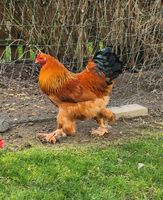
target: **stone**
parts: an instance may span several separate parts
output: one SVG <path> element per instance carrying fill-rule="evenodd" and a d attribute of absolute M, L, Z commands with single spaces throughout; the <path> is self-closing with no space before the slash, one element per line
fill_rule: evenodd
<path fill-rule="evenodd" d="M 115 115 L 116 115 L 116 119 L 123 118 L 132 118 L 142 116 L 147 116 L 148 114 L 148 108 L 145 107 L 138 104 L 128 104 L 130 105 L 125 105 L 117 107 L 112 107 L 110 108 Z"/>
<path fill-rule="evenodd" d="M 3 133 L 7 131 L 11 128 L 9 121 L 7 119 L 3 118 L 0 117 L 0 133 Z"/>

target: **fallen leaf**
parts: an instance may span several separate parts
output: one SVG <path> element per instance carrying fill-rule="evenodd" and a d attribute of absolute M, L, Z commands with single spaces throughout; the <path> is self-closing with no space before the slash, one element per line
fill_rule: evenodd
<path fill-rule="evenodd" d="M 144 164 L 142 163 L 138 163 L 138 170 L 139 170 L 144 167 Z"/>

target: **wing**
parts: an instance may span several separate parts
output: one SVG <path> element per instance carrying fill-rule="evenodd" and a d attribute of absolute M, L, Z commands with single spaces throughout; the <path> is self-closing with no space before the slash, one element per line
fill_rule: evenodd
<path fill-rule="evenodd" d="M 60 100 L 66 102 L 70 102 L 75 103 L 84 101 L 93 100 L 97 98 L 96 94 L 92 92 L 83 85 L 81 83 L 78 79 L 77 80 L 73 80 L 69 82 L 66 84 L 61 88 L 60 89 L 57 96 Z"/>
<path fill-rule="evenodd" d="M 70 80 L 70 81 L 61 88 L 60 89 L 57 96 L 61 101 L 68 102 L 76 102 L 74 103 L 85 101 L 94 100 L 94 99 L 103 97 L 108 95 L 110 90 L 112 89 L 112 84 L 108 85 L 110 86 L 107 85 L 105 76 L 102 72 L 101 74 L 97 73 L 97 72 L 94 67 L 95 65 L 95 63 L 94 62 L 92 66 L 89 65 L 85 70 L 84 70 L 80 73 L 76 74 L 75 79 Z"/>

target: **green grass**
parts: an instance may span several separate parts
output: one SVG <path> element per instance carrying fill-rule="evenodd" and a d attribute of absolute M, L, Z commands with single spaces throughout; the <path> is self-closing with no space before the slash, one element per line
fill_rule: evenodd
<path fill-rule="evenodd" d="M 21 45 L 20 44 L 17 48 L 18 54 L 18 58 L 20 61 L 23 57 L 23 46 Z"/>
<path fill-rule="evenodd" d="M 125 144 L 108 146 L 108 145 L 99 146 L 98 144 L 92 145 L 60 146 L 52 148 L 43 147 L 41 148 L 36 147 L 31 149 L 16 152 L 0 151 L 0 199 L 19 200 L 45 200 L 60 200 L 65 199 L 78 200 L 130 200 L 134 199 L 141 200 L 146 200 L 150 199 L 155 200 L 163 200 L 163 141 L 161 137 L 151 137 L 145 139 L 129 142 Z M 142 168 L 138 169 L 139 163 L 145 164 Z"/>
<path fill-rule="evenodd" d="M 4 57 L 5 61 L 9 62 L 11 59 L 11 47 L 9 46 L 7 46 L 4 53 Z M 20 45 L 17 47 L 18 59 L 19 60 L 23 59 L 24 53 L 23 47 L 24 46 Z M 35 59 L 35 55 L 34 51 L 30 48 L 29 52 L 30 50 L 30 59 L 33 60 Z M 0 64 L 3 60 L 4 59 L 0 59 Z"/>
<path fill-rule="evenodd" d="M 35 58 L 35 53 L 31 48 L 30 51 L 30 56 L 31 60 L 34 60 Z"/>
<path fill-rule="evenodd" d="M 5 51 L 5 55 L 6 61 L 10 61 L 11 59 L 11 48 L 9 47 L 7 47 Z"/>

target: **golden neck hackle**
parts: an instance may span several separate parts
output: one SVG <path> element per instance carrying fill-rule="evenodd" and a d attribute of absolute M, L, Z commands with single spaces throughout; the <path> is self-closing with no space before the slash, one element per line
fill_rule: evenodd
<path fill-rule="evenodd" d="M 44 93 L 48 94 L 53 93 L 54 93 L 58 92 L 61 87 L 68 81 L 73 78 L 73 74 L 65 68 L 63 64 L 58 61 L 58 60 L 54 58 L 49 58 L 51 59 L 48 59 L 45 65 L 43 65 L 40 71 L 39 79 L 39 83 L 40 87 Z"/>

